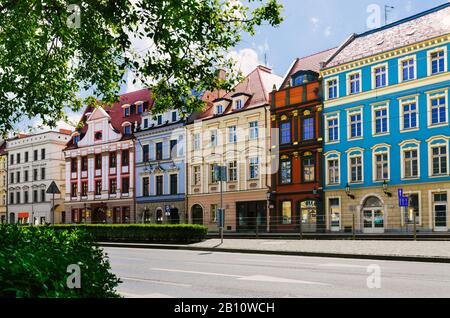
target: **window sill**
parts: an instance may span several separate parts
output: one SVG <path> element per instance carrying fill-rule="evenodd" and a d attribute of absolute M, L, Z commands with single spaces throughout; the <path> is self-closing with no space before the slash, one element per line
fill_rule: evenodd
<path fill-rule="evenodd" d="M 439 128 L 448 126 L 450 124 L 447 122 L 443 123 L 435 124 L 430 124 L 429 123 L 428 128 L 432 129 L 433 128 Z"/>
<path fill-rule="evenodd" d="M 356 138 L 352 138 L 346 139 L 349 141 L 356 141 L 363 140 L 363 137 L 354 137 Z"/>
<path fill-rule="evenodd" d="M 400 133 L 407 133 L 420 131 L 419 130 L 418 126 L 417 128 L 405 129 L 400 130 Z"/>
<path fill-rule="evenodd" d="M 429 178 L 437 179 L 438 178 L 445 178 L 450 176 L 449 174 L 443 174 L 439 175 L 430 175 Z"/>
<path fill-rule="evenodd" d="M 390 132 L 386 132 L 388 133 L 378 133 L 380 134 L 375 133 L 371 136 L 375 138 L 378 137 L 389 136 L 390 134 Z"/>

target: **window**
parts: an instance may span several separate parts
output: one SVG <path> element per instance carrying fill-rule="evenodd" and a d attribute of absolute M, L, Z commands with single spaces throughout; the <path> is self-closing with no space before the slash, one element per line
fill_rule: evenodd
<path fill-rule="evenodd" d="M 74 135 L 73 138 L 73 142 L 76 146 L 78 144 L 80 140 L 80 136 L 78 135 Z"/>
<path fill-rule="evenodd" d="M 380 107 L 378 107 L 374 108 L 373 112 L 374 120 L 374 132 L 373 130 L 374 135 L 378 135 L 385 134 L 389 132 L 388 121 L 388 107 L 384 106 Z"/>
<path fill-rule="evenodd" d="M 303 181 L 306 182 L 311 182 L 315 181 L 315 162 L 314 158 L 310 157 L 309 158 L 305 158 L 302 160 L 303 168 Z"/>
<path fill-rule="evenodd" d="M 242 108 L 242 100 L 236 100 L 236 104 L 235 109 L 238 110 Z"/>
<path fill-rule="evenodd" d="M 95 154 L 95 168 L 96 170 L 100 170 L 102 167 L 102 156 L 101 154 L 97 154 L 96 156 Z"/>
<path fill-rule="evenodd" d="M 132 125 L 128 124 L 124 126 L 124 135 L 127 135 L 125 136 L 131 135 L 131 126 Z"/>
<path fill-rule="evenodd" d="M 281 184 L 288 184 L 292 183 L 292 167 L 291 160 L 289 159 L 283 159 L 281 162 L 280 166 L 280 170 Z"/>
<path fill-rule="evenodd" d="M 349 88 L 349 94 L 356 94 L 361 92 L 361 75 L 358 71 L 358 73 L 349 74 L 348 76 Z"/>
<path fill-rule="evenodd" d="M 178 115 L 177 117 L 177 113 L 178 112 L 174 111 L 171 113 L 172 117 L 172 122 L 176 122 L 178 118 L 177 119 Z"/>
<path fill-rule="evenodd" d="M 350 157 L 350 182 L 353 183 L 359 183 L 363 182 L 363 171 L 362 156 L 359 155 L 357 156 Z"/>
<path fill-rule="evenodd" d="M 408 224 L 414 224 L 414 213 L 416 217 L 416 223 L 419 224 L 421 223 L 420 218 L 420 213 L 419 194 L 417 193 L 411 193 L 407 196 L 409 196 L 409 207 L 404 211 L 406 211 L 405 216 L 405 223 Z"/>
<path fill-rule="evenodd" d="M 429 70 L 431 75 L 441 73 L 446 71 L 446 48 L 442 49 L 436 50 L 435 51 L 429 52 L 428 57 L 429 55 Z"/>
<path fill-rule="evenodd" d="M 379 88 L 387 86 L 388 82 L 387 77 L 387 68 L 384 64 L 383 66 L 376 67 L 372 69 L 373 74 L 374 78 L 374 88 Z"/>
<path fill-rule="evenodd" d="M 158 142 L 157 144 L 156 142 L 156 152 L 155 156 L 156 160 L 162 160 L 163 158 L 163 144 L 162 142 Z"/>
<path fill-rule="evenodd" d="M 149 127 L 149 122 L 148 118 L 145 118 L 143 121 L 143 128 L 146 129 Z"/>
<path fill-rule="evenodd" d="M 237 141 L 236 126 L 230 126 L 229 128 L 228 126 L 229 136 L 229 143 L 236 143 Z"/>
<path fill-rule="evenodd" d="M 29 193 L 26 189 L 24 192 L 24 202 L 25 204 L 29 203 Z"/>
<path fill-rule="evenodd" d="M 29 172 L 30 171 L 26 170 L 24 172 L 24 182 L 28 182 L 29 180 Z"/>
<path fill-rule="evenodd" d="M 418 128 L 418 109 L 417 104 L 414 100 L 414 102 L 410 102 L 400 103 L 401 111 L 402 112 L 401 119 L 401 129 L 404 130 L 414 129 Z"/>
<path fill-rule="evenodd" d="M 149 145 L 147 144 L 145 145 L 143 145 L 143 162 L 148 162 L 149 160 Z"/>
<path fill-rule="evenodd" d="M 100 180 L 96 180 L 95 183 L 95 195 L 101 195 L 102 187 L 102 181 Z"/>
<path fill-rule="evenodd" d="M 411 57 L 400 60 L 400 67 L 401 75 L 400 77 L 402 82 L 405 81 L 414 80 L 416 76 L 415 65 L 415 57 Z"/>
<path fill-rule="evenodd" d="M 404 178 L 415 178 L 419 177 L 418 164 L 418 151 L 417 149 L 414 149 L 410 150 L 406 150 L 403 152 L 404 172 Z"/>
<path fill-rule="evenodd" d="M 258 179 L 259 175 L 259 159 L 255 157 L 256 158 L 250 158 L 249 175 L 250 179 Z"/>
<path fill-rule="evenodd" d="M 14 182 L 14 173 L 10 173 L 10 184 L 13 184 Z"/>
<path fill-rule="evenodd" d="M 178 156 L 177 144 L 177 140 L 170 140 L 170 158 L 177 158 Z"/>
<path fill-rule="evenodd" d="M 19 153 L 16 155 L 17 159 L 17 164 L 20 164 L 21 162 L 21 154 Z"/>
<path fill-rule="evenodd" d="M 175 195 L 178 194 L 178 175 L 176 174 L 171 174 L 170 177 L 170 193 L 171 195 Z"/>
<path fill-rule="evenodd" d="M 78 168 L 77 165 L 77 160 L 76 158 L 72 158 L 71 161 L 71 171 L 72 173 L 76 173 L 78 169 L 76 168 Z"/>
<path fill-rule="evenodd" d="M 378 153 L 380 154 L 375 154 L 375 180 L 377 181 L 381 181 L 388 180 L 389 178 L 389 168 L 388 153 Z"/>
<path fill-rule="evenodd" d="M 142 114 L 143 112 L 143 104 L 138 104 L 137 107 L 137 114 Z"/>
<path fill-rule="evenodd" d="M 111 152 L 109 155 L 109 167 L 112 168 L 116 168 L 117 164 L 117 153 L 115 152 Z"/>
<path fill-rule="evenodd" d="M 46 176 L 46 170 L 43 166 L 41 169 L 41 180 L 45 180 Z"/>
<path fill-rule="evenodd" d="M 327 159 L 328 165 L 328 180 L 327 180 L 329 185 L 336 185 L 340 183 L 340 177 L 339 160 L 337 159 L 329 159 L 328 161 Z"/>
<path fill-rule="evenodd" d="M 327 118 L 327 124 L 328 142 L 335 142 L 339 141 L 339 121 L 338 117 Z"/>
<path fill-rule="evenodd" d="M 199 185 L 201 181 L 201 173 L 200 166 L 194 166 L 193 169 L 193 177 L 194 185 Z"/>
<path fill-rule="evenodd" d="M 94 141 L 101 141 L 103 137 L 102 131 L 96 131 L 94 134 Z"/>
<path fill-rule="evenodd" d="M 349 126 L 350 132 L 349 130 L 350 139 L 353 139 L 362 137 L 362 111 L 360 110 L 361 111 L 350 113 L 349 116 L 349 120 L 350 124 Z"/>
<path fill-rule="evenodd" d="M 83 171 L 87 171 L 88 169 L 88 157 L 84 156 L 86 157 L 82 157 L 81 160 L 81 170 Z"/>
<path fill-rule="evenodd" d="M 33 169 L 33 181 L 37 181 L 38 179 L 38 169 Z"/>
<path fill-rule="evenodd" d="M 328 90 L 327 91 L 328 95 L 328 99 L 334 99 L 338 97 L 338 81 L 337 79 L 334 79 L 327 81 Z"/>
<path fill-rule="evenodd" d="M 37 203 L 38 201 L 38 190 L 33 190 L 33 203 Z"/>
<path fill-rule="evenodd" d="M 41 202 L 46 202 L 46 191 L 45 189 L 41 189 Z"/>
<path fill-rule="evenodd" d="M 82 182 L 81 185 L 81 196 L 86 197 L 88 193 L 88 182 Z"/>
<path fill-rule="evenodd" d="M 149 196 L 149 177 L 146 177 L 142 178 L 142 196 L 147 197 Z"/>
<path fill-rule="evenodd" d="M 210 132 L 210 139 L 211 147 L 217 147 L 218 141 L 218 137 L 217 133 L 218 133 L 216 129 L 215 129 Z"/>
<path fill-rule="evenodd" d="M 71 197 L 77 197 L 77 183 L 72 183 L 71 186 Z"/>
<path fill-rule="evenodd" d="M 212 204 L 211 207 L 211 222 L 217 222 L 218 209 L 218 205 L 216 204 Z"/>
<path fill-rule="evenodd" d="M 18 192 L 16 194 L 16 204 L 20 204 L 21 202 L 21 194 L 22 193 Z"/>
<path fill-rule="evenodd" d="M 162 125 L 162 115 L 158 115 L 157 118 L 157 125 Z"/>
<path fill-rule="evenodd" d="M 10 196 L 9 204 L 12 204 L 10 205 L 14 204 L 14 192 L 13 194 L 11 191 Z"/>
<path fill-rule="evenodd" d="M 35 149 L 33 153 L 34 157 L 33 155 L 34 161 L 36 161 L 38 160 L 38 151 L 36 150 Z"/>
<path fill-rule="evenodd" d="M 163 195 L 163 176 L 156 176 L 156 195 L 159 196 Z"/>
<path fill-rule="evenodd" d="M 448 197 L 446 192 L 442 192 L 444 193 L 434 193 L 433 196 L 433 207 L 434 221 L 435 227 L 438 227 L 447 228 L 447 219 Z"/>
<path fill-rule="evenodd" d="M 233 161 L 228 163 L 228 178 L 230 182 L 234 182 L 237 181 L 237 161 Z"/>
<path fill-rule="evenodd" d="M 432 97 L 429 101 L 431 109 L 431 117 L 430 126 L 439 125 L 447 123 L 447 112 L 446 97 L 444 96 L 439 96 L 437 97 Z"/>
<path fill-rule="evenodd" d="M 16 182 L 19 183 L 20 183 L 20 179 L 21 181 L 20 176 L 20 171 L 17 171 L 16 174 Z"/>
<path fill-rule="evenodd" d="M 130 186 L 129 182 L 129 178 L 127 177 L 122 179 L 122 187 L 121 192 L 125 194 L 128 194 L 129 192 L 129 186 Z"/>
<path fill-rule="evenodd" d="M 210 182 L 211 184 L 215 184 L 218 183 L 218 180 L 216 179 L 215 168 L 216 165 L 214 164 L 210 164 Z"/>
<path fill-rule="evenodd" d="M 117 180 L 114 178 L 109 180 L 109 193 L 113 195 L 117 193 Z"/>
<path fill-rule="evenodd" d="M 223 112 L 223 105 L 217 105 L 216 108 L 216 114 L 222 114 Z"/>
<path fill-rule="evenodd" d="M 122 160 L 122 166 L 128 166 L 129 164 L 129 152 L 128 150 L 124 150 L 123 149 L 121 158 Z"/>
<path fill-rule="evenodd" d="M 10 156 L 10 163 L 8 164 L 13 165 L 14 165 L 14 156 L 12 153 Z"/>
<path fill-rule="evenodd" d="M 259 138 L 259 132 L 258 121 L 254 121 L 249 123 L 250 129 L 250 140 L 255 140 Z"/>
<path fill-rule="evenodd" d="M 130 115 L 130 108 L 129 107 L 125 107 L 124 110 L 124 117 L 129 117 Z"/>
<path fill-rule="evenodd" d="M 287 144 L 291 143 L 291 123 L 289 122 L 283 122 L 281 125 L 281 136 L 280 134 L 281 140 L 281 144 Z"/>
<path fill-rule="evenodd" d="M 25 153 L 25 162 L 28 162 L 29 160 L 29 155 L 28 151 L 26 152 Z"/>
<path fill-rule="evenodd" d="M 436 147 L 432 147 L 432 162 L 433 176 L 446 175 L 447 175 L 448 171 L 447 170 L 447 147 L 445 146 L 440 146 Z"/>
<path fill-rule="evenodd" d="M 307 118 L 303 119 L 303 140 L 309 140 L 314 139 L 314 118 Z"/>
<path fill-rule="evenodd" d="M 282 202 L 282 224 L 284 225 L 288 225 L 292 224 L 292 202 L 290 201 L 286 201 Z"/>
<path fill-rule="evenodd" d="M 200 133 L 196 133 L 195 135 L 194 133 L 194 150 L 200 150 L 201 145 L 200 140 L 200 135 L 201 137 Z"/>

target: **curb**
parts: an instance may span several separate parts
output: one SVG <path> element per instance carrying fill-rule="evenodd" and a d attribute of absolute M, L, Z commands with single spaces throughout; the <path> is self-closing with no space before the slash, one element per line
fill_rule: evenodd
<path fill-rule="evenodd" d="M 222 248 L 194 247 L 195 246 L 172 245 L 151 244 L 129 243 L 121 243 L 99 242 L 96 245 L 104 247 L 126 248 L 147 249 L 183 250 L 189 251 L 210 252 L 236 253 L 247 254 L 277 255 L 288 256 L 318 257 L 329 258 L 358 259 L 373 260 L 396 261 L 432 263 L 450 263 L 450 258 L 440 257 L 409 256 L 391 255 L 380 255 L 358 254 L 354 254 L 332 253 L 289 251 L 263 250 L 238 249 Z"/>

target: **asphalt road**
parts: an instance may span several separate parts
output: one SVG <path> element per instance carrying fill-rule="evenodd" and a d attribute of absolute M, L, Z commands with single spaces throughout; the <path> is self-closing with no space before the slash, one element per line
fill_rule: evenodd
<path fill-rule="evenodd" d="M 450 297 L 450 264 L 341 259 L 308 257 L 219 253 L 165 250 L 119 248 L 105 248 L 105 252 L 109 255 L 113 272 L 124 282 L 117 289 L 124 297 L 153 298 L 238 298 L 242 297 L 257 298 L 266 298 L 349 297 Z"/>

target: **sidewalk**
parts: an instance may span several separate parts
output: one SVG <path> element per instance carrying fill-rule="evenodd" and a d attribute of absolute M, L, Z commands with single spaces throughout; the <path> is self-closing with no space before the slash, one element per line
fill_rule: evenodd
<path fill-rule="evenodd" d="M 175 245 L 135 243 L 99 243 L 100 246 L 109 247 L 145 248 L 160 249 L 173 249 L 197 251 L 243 253 L 306 256 L 348 258 L 428 262 L 450 263 L 450 242 L 442 241 L 360 241 L 343 240 L 339 241 L 322 240 L 318 241 L 310 240 L 273 240 L 225 239 L 223 244 L 217 239 L 211 239 L 203 242 L 187 245 Z"/>

